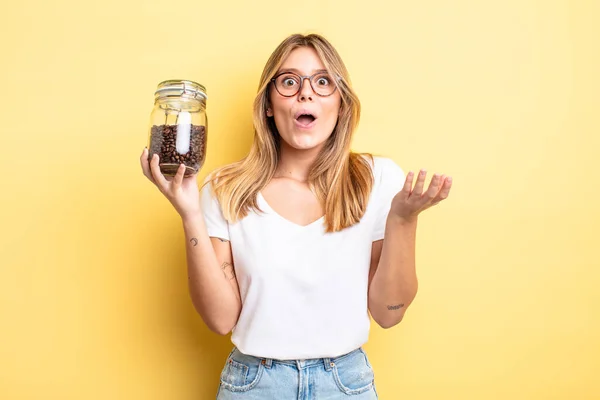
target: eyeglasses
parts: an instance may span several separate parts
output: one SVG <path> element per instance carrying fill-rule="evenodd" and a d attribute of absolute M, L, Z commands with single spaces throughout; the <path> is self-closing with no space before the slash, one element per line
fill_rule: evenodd
<path fill-rule="evenodd" d="M 311 76 L 303 76 L 290 72 L 284 72 L 271 79 L 278 93 L 285 97 L 291 97 L 300 92 L 305 79 L 309 79 L 312 90 L 318 95 L 322 97 L 327 97 L 334 93 L 337 87 L 337 86 L 333 78 L 326 72 L 320 72 L 316 73 Z"/>

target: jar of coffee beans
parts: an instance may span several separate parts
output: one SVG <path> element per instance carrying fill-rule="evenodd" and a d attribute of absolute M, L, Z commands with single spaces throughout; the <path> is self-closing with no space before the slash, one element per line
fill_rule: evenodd
<path fill-rule="evenodd" d="M 159 83 L 155 95 L 154 107 L 151 114 L 149 138 L 148 155 L 150 162 L 154 154 L 158 154 L 160 170 L 166 176 L 174 176 L 182 162 L 186 167 L 184 176 L 189 176 L 198 172 L 204 163 L 206 154 L 207 136 L 207 125 L 206 104 L 207 96 L 205 87 L 195 82 L 187 80 L 168 80 Z"/>

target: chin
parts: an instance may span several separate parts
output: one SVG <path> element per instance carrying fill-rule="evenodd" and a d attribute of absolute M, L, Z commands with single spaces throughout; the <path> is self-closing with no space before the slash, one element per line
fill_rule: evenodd
<path fill-rule="evenodd" d="M 316 137 L 313 135 L 302 134 L 298 135 L 292 135 L 292 137 L 282 137 L 283 141 L 290 147 L 297 150 L 309 150 L 322 147 L 326 141 L 328 137 L 320 138 Z"/>

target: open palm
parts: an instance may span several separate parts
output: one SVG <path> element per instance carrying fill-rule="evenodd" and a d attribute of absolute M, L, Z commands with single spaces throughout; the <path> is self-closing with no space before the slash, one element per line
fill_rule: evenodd
<path fill-rule="evenodd" d="M 434 174 L 428 189 L 423 193 L 425 179 L 427 174 L 425 170 L 421 170 L 419 174 L 414 188 L 412 188 L 413 184 L 414 173 L 411 171 L 407 174 L 403 188 L 393 199 L 390 212 L 397 216 L 406 220 L 411 220 L 417 217 L 419 213 L 439 203 L 448 197 L 452 184 L 452 178 L 446 175 Z"/>

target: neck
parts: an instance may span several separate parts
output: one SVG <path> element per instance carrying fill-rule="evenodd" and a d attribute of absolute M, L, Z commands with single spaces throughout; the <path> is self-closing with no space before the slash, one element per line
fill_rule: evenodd
<path fill-rule="evenodd" d="M 284 177 L 303 182 L 307 182 L 310 169 L 317 157 L 320 151 L 320 146 L 316 148 L 305 150 L 300 150 L 292 148 L 282 141 L 280 151 L 280 157 L 275 175 L 275 177 Z"/>

